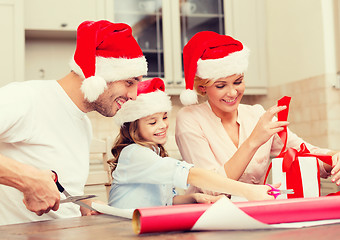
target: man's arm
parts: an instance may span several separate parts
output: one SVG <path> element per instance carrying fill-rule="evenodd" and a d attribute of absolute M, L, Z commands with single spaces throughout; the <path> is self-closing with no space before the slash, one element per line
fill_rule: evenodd
<path fill-rule="evenodd" d="M 23 202 L 28 210 L 35 212 L 39 216 L 52 210 L 56 211 L 59 207 L 60 198 L 60 194 L 58 190 L 54 181 L 54 174 L 49 170 L 40 170 L 28 165 L 19 162 L 4 156 L 0 154 L 0 184 L 6 185 L 17 189 L 23 193 L 24 197 Z"/>

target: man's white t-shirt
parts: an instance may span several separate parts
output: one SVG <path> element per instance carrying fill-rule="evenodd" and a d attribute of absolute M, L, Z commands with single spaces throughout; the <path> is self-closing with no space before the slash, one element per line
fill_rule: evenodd
<path fill-rule="evenodd" d="M 0 89 L 0 154 L 26 164 L 42 169 L 55 170 L 58 174 L 59 181 L 71 195 L 82 195 L 84 191 L 84 186 L 88 176 L 89 168 L 89 148 L 92 135 L 91 123 L 87 116 L 72 101 L 56 80 L 36 80 L 17 83 L 12 83 Z M 61 204 L 58 211 L 52 211 L 41 216 L 27 210 L 23 202 L 23 194 L 19 191 L 8 186 L 0 185 L 0 225 L 25 222 L 80 216 L 79 206 L 72 203 Z M 65 198 L 62 193 L 61 198 Z"/>

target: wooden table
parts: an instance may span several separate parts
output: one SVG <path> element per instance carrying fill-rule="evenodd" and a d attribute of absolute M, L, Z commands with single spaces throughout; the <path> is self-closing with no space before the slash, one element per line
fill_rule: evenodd
<path fill-rule="evenodd" d="M 278 230 L 263 230 L 241 231 L 212 231 L 190 232 L 182 232 L 162 233 L 137 235 L 133 232 L 132 227 L 131 220 L 105 215 L 93 216 L 37 222 L 33 223 L 17 224 L 4 226 L 0 226 L 0 240 L 19 240 L 23 239 L 28 240 L 40 240 L 44 239 L 55 240 L 80 240 L 133 239 L 163 239 L 170 240 L 174 239 L 187 240 L 216 240 L 223 239 L 236 240 L 240 239 L 259 240 L 257 239 L 266 240 L 272 239 L 279 240 L 309 239 L 307 240 L 339 239 L 340 235 L 340 224 L 327 225 L 316 227 L 298 229 Z"/>

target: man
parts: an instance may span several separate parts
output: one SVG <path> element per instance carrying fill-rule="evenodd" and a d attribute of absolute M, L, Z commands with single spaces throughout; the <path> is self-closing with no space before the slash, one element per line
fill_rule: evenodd
<path fill-rule="evenodd" d="M 59 204 L 60 194 L 54 182 L 54 175 L 51 170 L 57 171 L 58 180 L 71 195 L 82 195 L 89 170 L 89 150 L 92 134 L 92 128 L 86 113 L 92 111 L 96 111 L 105 116 L 110 117 L 114 116 L 124 103 L 130 99 L 135 99 L 137 92 L 137 84 L 147 72 L 147 62 L 138 44 L 131 34 L 131 29 L 128 25 L 119 23 L 115 24 L 108 21 L 86 21 L 79 26 L 77 32 L 77 45 L 75 53 L 70 65 L 72 71 L 64 77 L 56 81 L 37 80 L 18 83 L 12 83 L 0 89 L 0 225 L 6 224 L 80 216 L 79 206 L 71 203 Z M 88 214 L 89 210 L 81 209 L 82 214 Z"/>

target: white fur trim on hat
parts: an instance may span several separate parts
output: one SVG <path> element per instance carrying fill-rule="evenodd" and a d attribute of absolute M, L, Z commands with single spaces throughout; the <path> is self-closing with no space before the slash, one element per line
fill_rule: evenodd
<path fill-rule="evenodd" d="M 167 112 L 171 111 L 172 107 L 171 101 L 169 96 L 165 92 L 157 90 L 157 91 L 145 94 L 141 94 L 137 96 L 136 100 L 130 100 L 123 104 L 121 109 L 118 111 L 114 117 L 116 123 L 121 126 L 126 122 L 132 122 L 138 119 L 160 112 Z"/>
<path fill-rule="evenodd" d="M 209 59 L 205 60 L 199 59 L 197 63 L 197 70 L 196 75 L 201 78 L 206 79 L 210 79 L 214 80 L 225 77 L 231 76 L 231 75 L 244 73 L 248 67 L 248 63 L 249 49 L 244 46 L 242 50 L 237 52 L 232 53 L 225 57 L 217 59 Z"/>
<path fill-rule="evenodd" d="M 83 80 L 81 87 L 81 90 L 84 94 L 85 99 L 86 99 L 90 102 L 92 102 L 96 100 L 99 96 L 100 95 L 104 92 L 107 87 L 106 81 L 101 77 L 97 76 L 93 76 Z"/>
<path fill-rule="evenodd" d="M 195 90 L 187 89 L 183 91 L 180 94 L 180 100 L 183 105 L 190 105 L 198 103 L 198 101 L 197 94 Z"/>
<path fill-rule="evenodd" d="M 98 56 L 96 58 L 96 64 L 95 75 L 101 76 L 103 78 L 108 82 L 127 79 L 134 77 L 137 77 L 142 75 L 146 75 L 148 68 L 146 59 L 144 56 L 137 58 L 127 59 L 129 58 L 106 58 Z M 76 62 L 73 57 L 70 62 L 70 66 L 73 71 L 85 79 L 83 72 Z"/>

